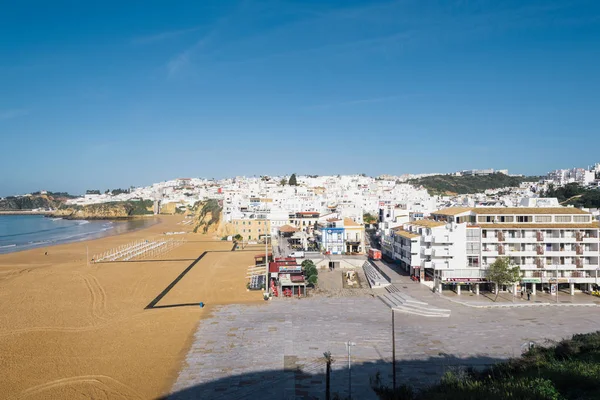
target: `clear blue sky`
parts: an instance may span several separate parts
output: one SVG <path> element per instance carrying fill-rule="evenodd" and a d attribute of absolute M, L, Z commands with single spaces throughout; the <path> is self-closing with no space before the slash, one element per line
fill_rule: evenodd
<path fill-rule="evenodd" d="M 314 174 L 447 172 L 470 168 L 507 168 L 514 173 L 541 174 L 551 169 L 584 166 L 600 160 L 600 0 L 429 1 L 425 0 L 383 1 L 225 1 L 14 1 L 2 1 L 0 16 L 0 196 L 43 189 L 81 192 L 88 188 L 102 189 L 138 185 L 184 176 L 216 178 L 238 175 L 284 174 L 293 172 Z"/>

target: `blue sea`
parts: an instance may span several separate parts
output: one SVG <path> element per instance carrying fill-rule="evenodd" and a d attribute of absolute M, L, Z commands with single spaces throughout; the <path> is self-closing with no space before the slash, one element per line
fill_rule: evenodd
<path fill-rule="evenodd" d="M 101 221 L 67 220 L 56 218 L 48 218 L 38 215 L 0 215 L 0 254 L 65 243 L 94 239 L 110 235 L 122 233 L 142 228 L 155 223 L 155 219 L 139 219 L 124 221 Z"/>

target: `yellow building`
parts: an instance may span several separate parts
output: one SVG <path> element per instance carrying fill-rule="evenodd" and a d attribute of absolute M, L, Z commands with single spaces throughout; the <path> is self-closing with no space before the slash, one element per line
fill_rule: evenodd
<path fill-rule="evenodd" d="M 236 234 L 240 234 L 243 238 L 243 240 L 250 240 L 252 241 L 261 239 L 265 234 L 269 234 L 270 230 L 270 221 L 263 219 L 251 219 L 245 218 L 243 219 L 233 219 L 232 222 L 236 230 Z"/>

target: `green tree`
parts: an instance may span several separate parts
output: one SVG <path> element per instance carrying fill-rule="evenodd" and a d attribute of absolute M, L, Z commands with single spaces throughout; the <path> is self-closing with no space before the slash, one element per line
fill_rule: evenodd
<path fill-rule="evenodd" d="M 315 286 L 318 280 L 318 270 L 316 266 L 313 262 L 312 260 L 304 260 L 301 265 L 303 273 L 304 276 L 308 283 L 313 285 L 314 286 Z"/>
<path fill-rule="evenodd" d="M 509 259 L 505 257 L 500 258 L 496 259 L 496 261 L 490 265 L 486 273 L 488 281 L 496 284 L 496 295 L 494 302 L 497 300 L 499 293 L 499 288 L 504 285 L 512 284 L 520 280 L 520 267 L 512 265 Z"/>
<path fill-rule="evenodd" d="M 377 218 L 371 214 L 369 213 L 365 213 L 363 216 L 363 222 L 366 224 L 372 224 L 377 222 Z"/>
<path fill-rule="evenodd" d="M 290 176 L 288 184 L 291 186 L 296 186 L 298 185 L 297 182 L 296 174 L 294 173 Z"/>
<path fill-rule="evenodd" d="M 284 178 L 283 177 L 280 181 L 280 185 L 283 186 L 285 186 L 287 184 L 287 180 Z"/>

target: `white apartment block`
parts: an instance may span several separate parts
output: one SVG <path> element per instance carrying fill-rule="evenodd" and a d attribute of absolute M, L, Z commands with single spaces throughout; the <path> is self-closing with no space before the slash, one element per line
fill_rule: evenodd
<path fill-rule="evenodd" d="M 560 290 L 568 287 L 571 294 L 576 290 L 590 290 L 592 284 L 597 283 L 600 266 L 600 226 L 590 213 L 571 207 L 524 207 L 506 208 L 484 207 L 452 207 L 433 212 L 429 220 L 413 221 L 393 230 L 391 237 L 386 239 L 387 244 L 393 243 L 393 257 L 403 268 L 438 290 L 455 287 L 459 293 L 461 284 L 468 284 L 470 289 L 478 293 L 481 285 L 491 286 L 486 281 L 486 270 L 498 257 L 508 257 L 512 263 L 521 268 L 521 280 L 518 285 L 529 287 L 532 291 L 549 288 L 550 284 L 558 283 Z"/>

